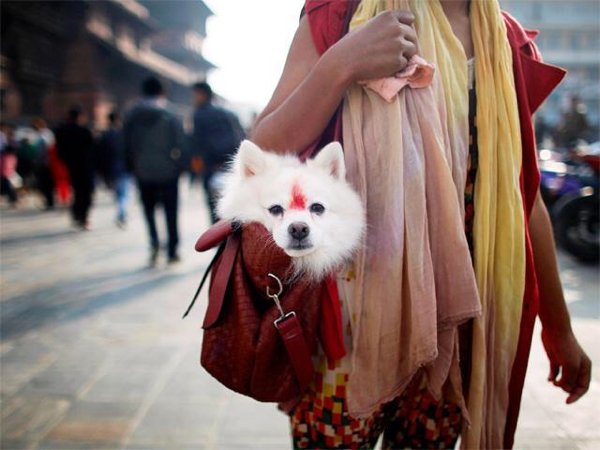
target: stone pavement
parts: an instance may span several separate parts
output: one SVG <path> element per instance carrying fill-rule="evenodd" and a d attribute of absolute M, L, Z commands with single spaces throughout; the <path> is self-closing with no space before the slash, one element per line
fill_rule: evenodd
<path fill-rule="evenodd" d="M 132 205 L 130 227 L 123 232 L 113 225 L 114 208 L 105 192 L 100 194 L 92 217 L 94 228 L 90 233 L 70 230 L 67 211 L 42 212 L 29 202 L 19 211 L 2 210 L 0 220 L 1 266 L 0 327 L 0 353 L 1 449 L 284 449 L 290 447 L 286 417 L 269 404 L 261 404 L 227 391 L 199 367 L 200 323 L 206 301 L 202 301 L 187 320 L 180 319 L 209 258 L 192 251 L 195 238 L 208 223 L 203 198 L 197 189 L 190 193 L 184 184 L 181 217 L 183 262 L 168 268 L 163 260 L 156 269 L 146 269 L 146 236 L 137 204 Z M 517 438 L 517 448 L 600 448 L 600 376 L 597 370 L 590 394 L 576 405 L 564 406 L 564 396 L 546 383 L 547 363 L 536 336 Z M 582 267 L 563 255 L 560 264 L 576 332 L 597 365 L 600 361 L 600 319 L 598 267 Z"/>

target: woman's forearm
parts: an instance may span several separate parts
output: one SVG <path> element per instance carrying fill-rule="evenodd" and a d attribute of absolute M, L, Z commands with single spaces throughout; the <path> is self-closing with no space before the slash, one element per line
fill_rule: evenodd
<path fill-rule="evenodd" d="M 409 59 L 417 52 L 416 33 L 413 27 L 414 17 L 409 11 L 395 11 L 382 13 L 343 37 L 320 57 L 314 44 L 309 22 L 305 15 L 301 21 L 291 46 L 281 79 L 266 110 L 257 118 L 251 137 L 261 148 L 278 152 L 300 152 L 321 135 L 352 82 L 390 76 L 404 69 Z"/>
<path fill-rule="evenodd" d="M 530 218 L 529 227 L 533 250 L 540 297 L 540 309 L 539 314 L 543 327 L 549 331 L 561 333 L 571 331 L 570 318 L 565 302 L 560 280 L 551 222 L 549 215 L 540 195 L 538 194 Z"/>
<path fill-rule="evenodd" d="M 351 77 L 348 70 L 337 60 L 334 47 L 319 59 L 308 75 L 285 100 L 275 109 L 259 117 L 251 135 L 252 140 L 263 148 L 280 152 L 290 152 L 299 153 L 322 133 L 341 101 L 350 83 Z"/>

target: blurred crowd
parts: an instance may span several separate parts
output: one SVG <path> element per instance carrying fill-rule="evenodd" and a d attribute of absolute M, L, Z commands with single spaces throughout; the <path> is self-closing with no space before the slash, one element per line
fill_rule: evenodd
<path fill-rule="evenodd" d="M 63 122 L 52 130 L 41 117 L 34 118 L 29 126 L 19 127 L 4 122 L 0 123 L 0 155 L 1 195 L 7 198 L 10 208 L 18 208 L 20 198 L 33 193 L 42 199 L 44 209 L 51 210 L 57 205 L 69 205 L 73 226 L 81 231 L 90 229 L 89 213 L 93 205 L 94 191 L 100 182 L 113 192 L 116 206 L 115 220 L 117 227 L 126 228 L 128 215 L 127 208 L 131 185 L 136 183 L 147 226 L 150 248 L 150 265 L 155 265 L 161 248 L 155 220 L 155 211 L 158 205 L 164 209 L 168 235 L 166 250 L 169 263 L 178 262 L 178 226 L 177 219 L 180 175 L 188 172 L 191 186 L 199 180 L 204 187 L 212 222 L 217 220 L 215 209 L 216 195 L 224 168 L 246 134 L 235 113 L 215 104 L 213 92 L 209 84 L 202 82 L 194 84 L 190 92 L 194 107 L 191 130 L 186 134 L 180 117 L 171 109 L 162 81 L 151 76 L 142 83 L 140 100 L 131 110 L 122 112 L 114 110 L 108 116 L 108 129 L 93 134 L 86 112 L 76 105 L 69 109 Z"/>
<path fill-rule="evenodd" d="M 178 249 L 179 239 L 178 227 L 179 179 L 182 174 L 188 174 L 191 188 L 198 182 L 205 190 L 211 222 L 217 221 L 216 201 L 225 167 L 246 133 L 235 113 L 215 104 L 213 92 L 209 84 L 201 82 L 192 86 L 189 97 L 195 108 L 192 117 L 184 118 L 175 113 L 168 102 L 167 93 L 159 79 L 151 77 L 142 82 L 139 102 L 127 112 L 113 111 L 107 116 L 108 128 L 94 134 L 84 109 L 73 105 L 68 111 L 63 122 L 51 130 L 43 118 L 34 118 L 28 126 L 17 127 L 4 122 L 0 124 L 0 189 L 10 207 L 18 208 L 20 198 L 34 194 L 40 198 L 46 211 L 69 204 L 73 226 L 79 230 L 90 230 L 89 215 L 96 187 L 102 185 L 113 191 L 115 202 L 115 224 L 126 229 L 131 185 L 136 184 L 148 232 L 150 266 L 156 264 L 161 247 L 156 224 L 155 211 L 159 205 L 164 210 L 167 234 L 166 253 L 169 264 L 179 261 Z M 549 207 L 559 204 L 558 200 L 573 190 L 581 191 L 581 186 L 597 186 L 597 169 L 595 165 L 591 181 L 583 179 L 581 171 L 570 175 L 560 165 L 561 173 L 556 173 L 556 158 L 573 165 L 573 149 L 580 148 L 583 141 L 594 142 L 597 132 L 589 125 L 585 106 L 577 96 L 572 96 L 557 125 L 549 126 L 540 115 L 536 122 L 536 136 L 541 149 L 554 149 L 552 161 L 542 161 L 542 191 Z M 576 254 L 589 253 L 589 248 L 593 249 L 591 259 L 597 260 L 597 246 L 584 242 L 578 248 Z M 187 119 L 191 127 L 185 134 L 182 119 Z M 590 159 L 582 164 L 589 165 Z"/>

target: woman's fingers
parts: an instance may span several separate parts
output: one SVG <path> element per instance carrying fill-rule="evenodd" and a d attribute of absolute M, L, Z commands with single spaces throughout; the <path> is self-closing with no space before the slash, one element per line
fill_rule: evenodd
<path fill-rule="evenodd" d="M 408 64 L 408 57 L 403 54 L 401 54 L 398 59 L 398 66 L 396 72 L 401 72 Z"/>
<path fill-rule="evenodd" d="M 341 39 L 334 47 L 339 52 L 346 54 L 342 58 L 348 60 L 352 80 L 366 80 L 392 76 L 406 67 L 409 59 L 417 53 L 417 40 L 415 31 L 412 25 L 415 19 L 411 12 L 394 10 L 382 12 Z"/>
<path fill-rule="evenodd" d="M 412 12 L 404 10 L 393 10 L 395 11 L 391 11 L 392 16 L 401 23 L 407 25 L 411 25 L 414 23 L 415 17 Z"/>
<path fill-rule="evenodd" d="M 405 40 L 404 41 L 404 47 L 403 54 L 409 61 L 412 56 L 413 56 L 417 54 L 417 46 L 412 42 Z"/>
<path fill-rule="evenodd" d="M 561 375 L 559 380 L 555 384 L 560 387 L 566 392 L 571 393 L 575 388 L 577 381 L 579 371 L 580 367 L 580 361 L 570 361 L 567 363 L 562 365 L 561 370 Z"/>
<path fill-rule="evenodd" d="M 560 366 L 557 364 L 551 361 L 550 364 L 550 369 L 548 377 L 548 381 L 554 383 L 558 377 L 559 373 Z"/>
<path fill-rule="evenodd" d="M 403 25 L 404 29 L 403 31 L 404 31 L 403 35 L 404 39 L 416 45 L 417 43 L 417 36 L 416 31 L 413 26 Z"/>
<path fill-rule="evenodd" d="M 566 403 L 569 404 L 576 402 L 578 400 L 588 391 L 591 379 L 591 361 L 586 355 L 582 360 L 576 382 L 576 385 L 567 398 Z"/>

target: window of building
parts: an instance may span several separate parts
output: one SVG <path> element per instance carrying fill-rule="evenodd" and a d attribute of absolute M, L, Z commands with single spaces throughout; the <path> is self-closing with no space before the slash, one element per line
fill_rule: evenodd
<path fill-rule="evenodd" d="M 553 31 L 551 32 L 547 32 L 545 36 L 545 48 L 549 50 L 559 50 L 564 49 L 564 45 L 565 39 L 564 33 L 560 31 Z"/>

